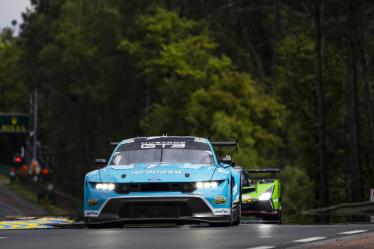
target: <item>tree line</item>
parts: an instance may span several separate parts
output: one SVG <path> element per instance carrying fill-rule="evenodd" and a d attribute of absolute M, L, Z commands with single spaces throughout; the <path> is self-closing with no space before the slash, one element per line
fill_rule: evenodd
<path fill-rule="evenodd" d="M 0 48 L 0 111 L 28 111 L 29 94 L 37 89 L 40 96 L 40 141 L 50 149 L 56 184 L 64 191 L 81 195 L 83 175 L 93 168 L 93 158 L 110 155 L 109 141 L 144 135 L 196 135 L 221 140 L 239 139 L 240 148 L 233 158 L 238 164 L 248 168 L 265 167 L 281 167 L 282 173 L 285 209 L 290 212 L 344 202 L 366 200 L 374 181 L 374 143 L 373 76 L 372 67 L 374 52 L 373 26 L 374 4 L 367 0 L 308 0 L 300 1 L 278 0 L 187 0 L 183 1 L 159 0 L 119 1 L 112 0 L 31 0 L 32 8 L 24 12 L 19 35 L 13 34 L 12 27 L 3 27 L 1 31 Z"/>

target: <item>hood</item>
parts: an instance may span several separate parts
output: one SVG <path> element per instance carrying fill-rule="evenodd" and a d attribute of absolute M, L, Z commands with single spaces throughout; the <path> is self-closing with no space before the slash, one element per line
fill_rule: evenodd
<path fill-rule="evenodd" d="M 104 182 L 186 182 L 207 181 L 211 180 L 216 167 L 212 165 L 183 163 L 135 163 L 137 164 L 123 165 L 110 165 L 100 170 L 101 180 Z"/>

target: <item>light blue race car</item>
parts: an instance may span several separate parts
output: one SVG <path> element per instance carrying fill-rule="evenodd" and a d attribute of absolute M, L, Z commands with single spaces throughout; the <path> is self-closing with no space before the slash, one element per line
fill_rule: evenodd
<path fill-rule="evenodd" d="M 90 172 L 85 176 L 84 187 L 84 211 L 85 221 L 88 227 L 117 226 L 122 226 L 127 223 L 142 222 L 204 223 L 220 226 L 239 225 L 241 217 L 241 173 L 233 167 L 230 156 L 226 156 L 223 160 L 219 160 L 214 150 L 215 146 L 237 146 L 237 142 L 210 142 L 206 138 L 174 136 L 163 136 L 159 137 L 142 137 L 127 139 L 117 144 L 108 162 L 99 158 L 95 162 L 104 164 L 103 168 Z"/>

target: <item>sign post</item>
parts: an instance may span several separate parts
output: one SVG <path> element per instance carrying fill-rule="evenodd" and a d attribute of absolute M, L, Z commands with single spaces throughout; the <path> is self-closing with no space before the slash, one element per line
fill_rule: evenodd
<path fill-rule="evenodd" d="M 20 113 L 0 113 L 0 133 L 28 133 L 29 131 L 29 116 L 28 114 Z"/>
<path fill-rule="evenodd" d="M 373 202 L 374 202 L 374 189 L 371 189 L 370 192 L 370 201 Z"/>
<path fill-rule="evenodd" d="M 33 119 L 33 143 L 32 158 L 33 160 L 37 160 L 37 128 L 38 120 L 37 122 L 38 116 L 38 92 L 36 91 L 35 90 L 34 95 L 33 104 L 34 102 L 33 111 L 34 116 Z"/>

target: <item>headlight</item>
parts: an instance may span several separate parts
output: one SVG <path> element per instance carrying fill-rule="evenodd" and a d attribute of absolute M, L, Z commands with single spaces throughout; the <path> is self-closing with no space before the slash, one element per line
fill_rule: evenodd
<path fill-rule="evenodd" d="M 115 189 L 115 184 L 111 183 L 97 183 L 95 186 L 96 189 L 101 190 L 105 190 L 110 191 Z"/>
<path fill-rule="evenodd" d="M 259 196 L 258 200 L 261 201 L 265 201 L 270 200 L 272 195 L 274 186 L 272 186 L 270 187 Z"/>
<path fill-rule="evenodd" d="M 259 197 L 260 202 L 261 201 L 270 200 L 272 194 L 270 193 L 272 192 L 266 192 L 262 193 Z"/>
<path fill-rule="evenodd" d="M 199 189 L 206 188 L 204 189 L 209 188 L 215 188 L 219 185 L 218 182 L 213 181 L 211 182 L 198 182 L 196 183 L 196 187 Z"/>

